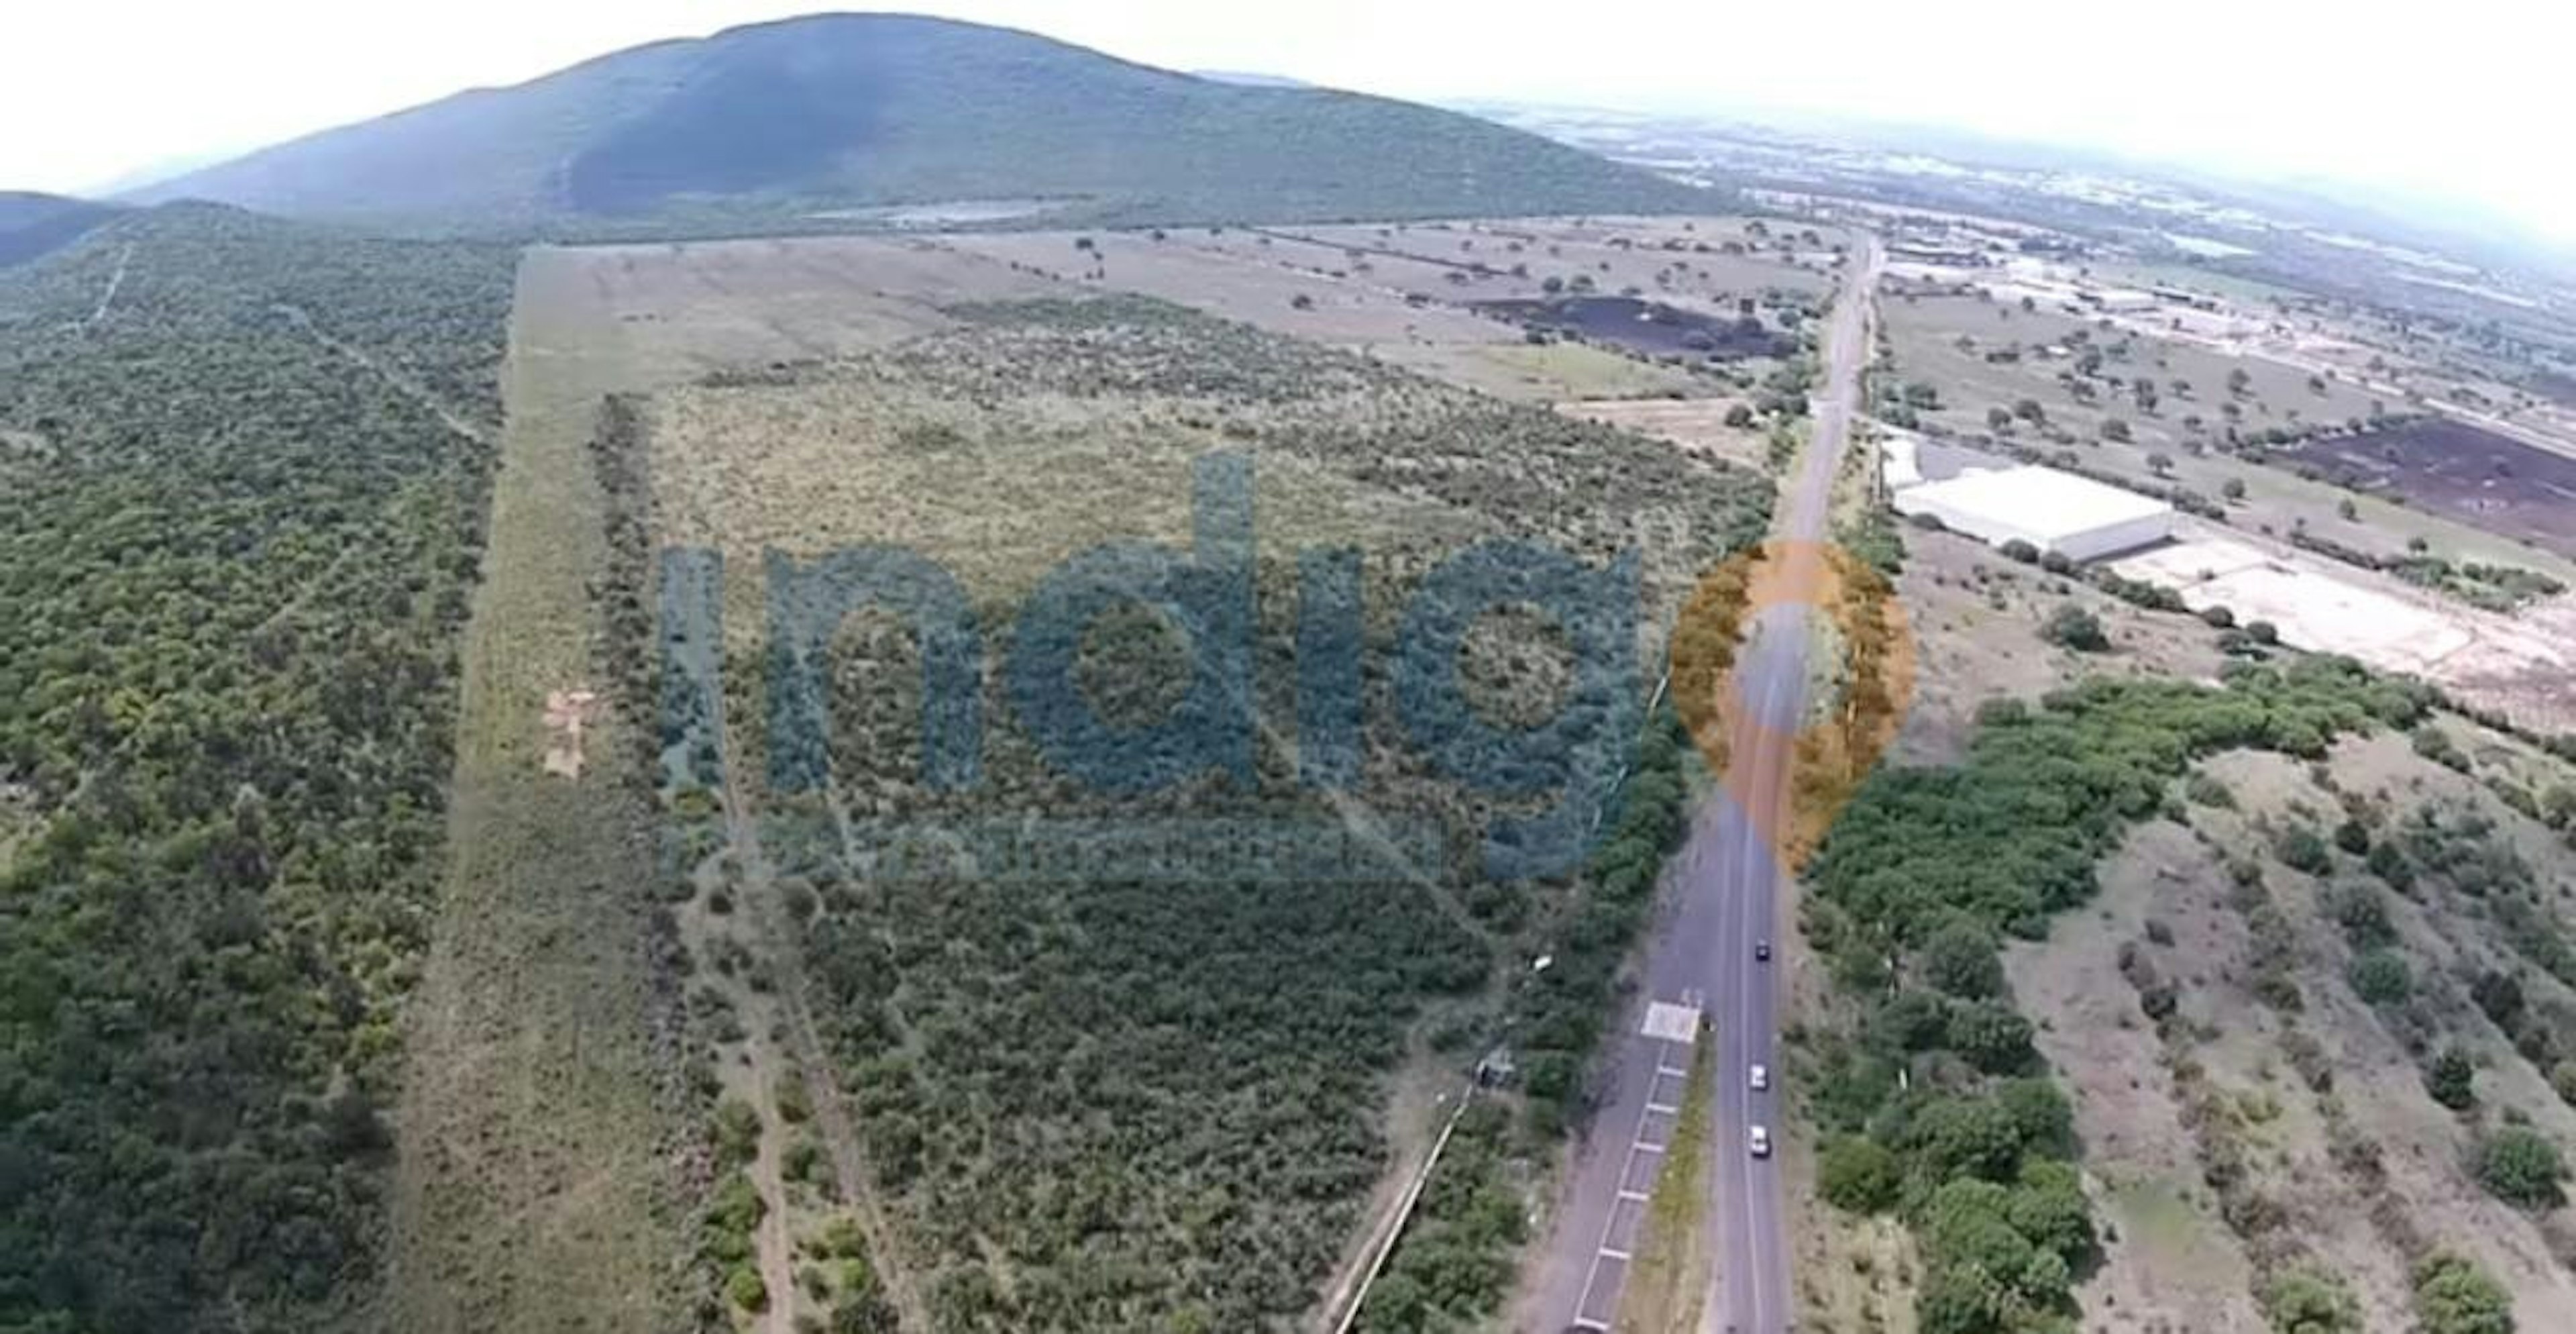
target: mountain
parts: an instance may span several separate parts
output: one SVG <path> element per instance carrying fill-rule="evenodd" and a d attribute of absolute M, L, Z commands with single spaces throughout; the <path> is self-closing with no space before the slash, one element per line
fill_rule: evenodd
<path fill-rule="evenodd" d="M 115 206 L 75 198 L 28 192 L 0 192 L 0 269 L 21 263 L 57 249 L 122 211 Z"/>
<path fill-rule="evenodd" d="M 1187 220 L 1633 210 L 1672 211 L 1711 206 L 1706 192 L 1466 115 L 1342 91 L 1226 83 L 1143 66 L 1025 32 L 906 15 L 829 14 L 736 28 L 702 39 L 661 42 L 610 54 L 512 88 L 470 91 L 421 107 L 287 143 L 143 190 L 141 200 L 197 196 L 288 215 L 451 219 L 520 224 L 627 218 L 716 207 L 784 214 L 813 207 L 1032 197 L 1078 200 L 1087 215 L 1107 220 Z"/>
<path fill-rule="evenodd" d="M 1283 88 L 1312 88 L 1316 85 L 1292 77 L 1255 72 L 1212 69 L 1197 69 L 1189 72 L 1195 77 L 1217 82 L 1245 86 Z"/>

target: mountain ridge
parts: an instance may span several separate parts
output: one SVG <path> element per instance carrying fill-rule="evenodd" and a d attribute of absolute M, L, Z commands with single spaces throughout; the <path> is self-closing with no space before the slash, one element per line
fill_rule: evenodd
<path fill-rule="evenodd" d="M 124 211 L 117 206 L 69 196 L 26 191 L 0 191 L 0 269 L 33 260 L 71 242 Z"/>
<path fill-rule="evenodd" d="M 530 225 L 624 221 L 698 209 L 790 215 L 813 204 L 870 205 L 1009 196 L 1069 200 L 1100 221 L 1388 217 L 1535 212 L 1668 212 L 1710 207 L 1709 192 L 1465 114 L 1333 89 L 1230 84 L 1140 64 L 1027 32 L 904 14 L 830 13 L 756 24 L 614 51 L 517 85 L 481 89 L 283 143 L 138 191 L 141 203 L 195 196 L 298 217 L 400 217 Z"/>

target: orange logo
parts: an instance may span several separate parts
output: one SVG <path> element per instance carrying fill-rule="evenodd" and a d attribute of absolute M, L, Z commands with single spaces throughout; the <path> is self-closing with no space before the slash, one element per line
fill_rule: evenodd
<path fill-rule="evenodd" d="M 1670 687 L 1677 712 L 1709 765 L 1787 874 L 1795 875 L 1895 736 L 1912 699 L 1917 647 L 1888 577 L 1846 549 L 1830 543 L 1777 539 L 1729 558 L 1700 580 L 1676 621 L 1670 647 Z"/>

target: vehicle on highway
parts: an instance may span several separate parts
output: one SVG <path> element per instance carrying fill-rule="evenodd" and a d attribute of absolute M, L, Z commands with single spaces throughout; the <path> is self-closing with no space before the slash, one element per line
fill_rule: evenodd
<path fill-rule="evenodd" d="M 1771 945 L 1767 939 L 1757 941 L 1754 947 L 1754 958 L 1760 962 L 1768 962 L 1771 957 Z"/>
<path fill-rule="evenodd" d="M 1770 1084 L 1769 1073 L 1766 1064 L 1756 1063 L 1749 1067 L 1749 1087 L 1755 1091 L 1766 1091 Z"/>
<path fill-rule="evenodd" d="M 1757 1158 L 1767 1158 L 1770 1154 L 1770 1139 L 1766 1125 L 1755 1124 L 1750 1128 L 1749 1139 L 1750 1154 Z"/>

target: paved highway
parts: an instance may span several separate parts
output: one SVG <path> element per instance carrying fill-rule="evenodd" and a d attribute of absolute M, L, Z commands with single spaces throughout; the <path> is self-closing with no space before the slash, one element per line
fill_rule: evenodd
<path fill-rule="evenodd" d="M 1637 1006 L 1625 1019 L 1612 1058 L 1611 1089 L 1577 1147 L 1564 1199 L 1520 1324 L 1532 1331 L 1598 1331 L 1612 1328 L 1656 1176 L 1670 1148 L 1694 1041 L 1715 1041 L 1710 1195 L 1701 1236 L 1715 1248 L 1711 1290 L 1702 1308 L 1704 1334 L 1780 1334 L 1789 1327 L 1794 1307 L 1778 1160 L 1749 1153 L 1751 1127 L 1779 1129 L 1784 1106 L 1776 1090 L 1749 1087 L 1751 1065 L 1776 1069 L 1778 990 L 1772 966 L 1755 962 L 1755 945 L 1780 937 L 1780 872 L 1771 831 L 1785 829 L 1795 730 L 1806 706 L 1807 646 L 1803 608 L 1784 604 L 1762 614 L 1738 659 L 1734 684 L 1745 707 L 1737 710 L 1725 793 L 1696 814 L 1649 944 Z M 1814 401 L 1813 446 L 1784 494 L 1774 533 L 1793 542 L 1818 542 L 1825 533 L 1832 482 L 1858 405 L 1860 378 L 1870 356 L 1869 311 L 1882 256 L 1873 240 L 1853 255 L 1826 335 L 1823 383 Z M 1811 565 L 1805 578 L 1792 568 L 1788 587 L 1813 589 Z"/>

